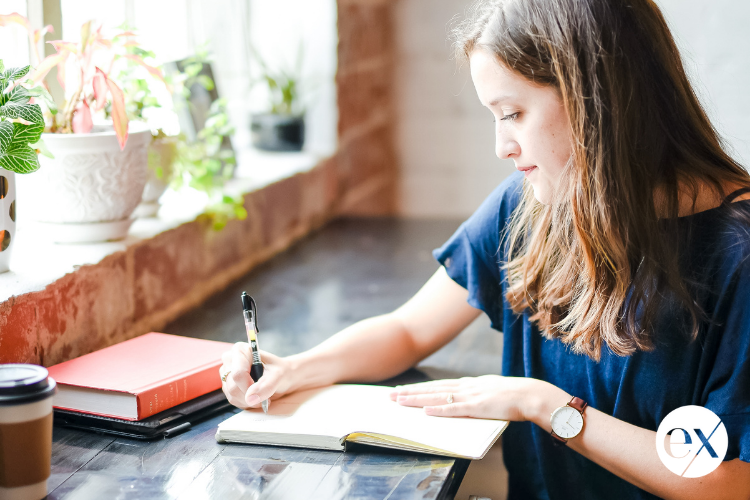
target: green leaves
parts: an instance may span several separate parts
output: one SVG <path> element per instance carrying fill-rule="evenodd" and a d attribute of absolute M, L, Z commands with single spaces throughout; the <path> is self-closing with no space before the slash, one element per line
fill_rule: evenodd
<path fill-rule="evenodd" d="M 36 151 L 29 146 L 29 136 L 28 127 L 24 125 L 3 120 L 0 124 L 0 167 L 18 173 L 30 173 L 38 170 L 39 164 Z M 41 135 L 41 130 L 37 136 Z M 41 127 L 43 130 L 43 122 Z"/>
<path fill-rule="evenodd" d="M 242 197 L 231 197 L 224 190 L 226 182 L 231 178 L 236 160 L 232 149 L 221 147 L 234 132 L 228 118 L 226 100 L 220 99 L 212 103 L 205 126 L 197 135 L 197 140 L 191 143 L 183 142 L 178 144 L 176 160 L 174 164 L 174 177 L 171 183 L 175 190 L 185 185 L 208 194 L 209 202 L 203 217 L 210 221 L 215 230 L 220 230 L 232 219 L 243 219 L 247 216 Z"/>
<path fill-rule="evenodd" d="M 4 151 L 12 144 L 13 140 L 13 124 L 10 122 L 4 122 L 0 122 L 0 151 Z"/>
<path fill-rule="evenodd" d="M 230 220 L 235 219 L 244 220 L 247 216 L 247 212 L 244 206 L 244 199 L 242 196 L 234 197 L 224 194 L 220 199 L 208 205 L 202 217 L 211 222 L 213 230 L 218 231 L 224 228 Z"/>
<path fill-rule="evenodd" d="M 20 72 L 24 69 L 26 69 L 26 73 L 28 73 L 28 67 L 24 68 L 13 68 L 5 69 L 4 64 L 0 64 L 0 94 L 4 94 L 9 84 L 13 83 L 14 79 L 10 78 L 14 73 Z"/>
<path fill-rule="evenodd" d="M 301 116 L 304 112 L 300 91 L 300 82 L 302 78 L 302 60 L 303 46 L 300 45 L 297 56 L 297 63 L 295 69 L 283 68 L 271 69 L 255 48 L 251 47 L 255 61 L 260 68 L 260 75 L 251 81 L 252 86 L 262 83 L 267 87 L 271 114 L 294 115 Z"/>
<path fill-rule="evenodd" d="M 23 124 L 18 122 L 13 122 L 14 132 L 14 142 L 29 144 L 38 142 L 41 138 L 41 135 L 44 129 L 44 123 L 42 122 L 31 123 L 30 125 Z M 38 105 L 30 105 L 32 106 L 36 106 L 38 110 Z"/>
<path fill-rule="evenodd" d="M 20 174 L 31 173 L 39 169 L 38 157 L 36 151 L 27 146 L 9 150 L 0 154 L 0 167 Z"/>
<path fill-rule="evenodd" d="M 0 80 L 11 81 L 19 80 L 29 72 L 30 66 L 19 68 L 10 68 L 4 71 L 0 76 Z"/>
<path fill-rule="evenodd" d="M 28 89 L 15 83 L 29 73 L 30 66 L 6 69 L 0 59 L 0 167 L 20 174 L 35 172 L 39 167 L 37 148 L 30 145 L 36 146 L 40 141 L 44 126 L 44 119 L 40 105 L 30 103 L 31 97 L 38 97 L 45 98 L 46 91 L 35 89 Z M 11 91 L 5 91 L 10 87 Z"/>
<path fill-rule="evenodd" d="M 17 86 L 7 93 L 0 95 L 0 106 L 5 105 L 8 101 L 16 104 L 25 104 L 29 102 L 30 98 L 29 91 L 25 87 Z"/>
<path fill-rule="evenodd" d="M 49 92 L 43 86 L 39 86 L 31 89 L 27 89 L 28 95 L 31 97 L 37 97 L 41 99 L 45 104 L 52 115 L 56 114 L 58 110 L 53 98 Z M 29 79 L 27 82 L 31 82 Z"/>
<path fill-rule="evenodd" d="M 16 102 L 9 102 L 0 107 L 0 116 L 12 119 L 19 119 L 33 124 L 34 123 L 44 122 L 42 112 L 40 106 L 35 104 L 19 104 Z"/>

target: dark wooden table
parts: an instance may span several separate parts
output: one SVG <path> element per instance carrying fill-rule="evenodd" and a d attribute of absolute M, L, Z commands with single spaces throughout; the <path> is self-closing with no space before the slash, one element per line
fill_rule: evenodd
<path fill-rule="evenodd" d="M 219 445 L 214 438 L 216 426 L 234 412 L 228 411 L 194 426 L 190 431 L 171 438 L 149 442 L 107 436 L 55 427 L 53 439 L 52 474 L 48 482 L 49 499 L 94 499 L 307 499 L 428 499 L 453 498 L 467 467 L 469 461 L 362 447 L 347 453 L 242 445 Z M 232 342 L 245 338 L 239 296 L 245 290 L 258 301 L 259 337 L 262 348 L 279 355 L 288 355 L 310 348 L 337 331 L 361 319 L 393 310 L 417 291 L 437 268 L 430 251 L 444 242 L 458 226 L 458 221 L 407 221 L 391 219 L 337 221 L 256 270 L 164 329 L 167 333 Z M 499 372 L 503 349 L 501 335 L 491 331 L 486 320 L 481 318 L 443 349 L 400 377 L 384 382 L 389 384 Z"/>

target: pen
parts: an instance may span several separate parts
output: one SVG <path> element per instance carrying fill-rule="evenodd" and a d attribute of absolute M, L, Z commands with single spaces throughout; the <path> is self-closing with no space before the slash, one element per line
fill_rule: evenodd
<path fill-rule="evenodd" d="M 257 335 L 259 331 L 257 325 L 257 310 L 255 300 L 244 291 L 241 296 L 243 308 L 243 315 L 248 339 L 251 347 L 252 355 L 252 362 L 250 370 L 251 377 L 255 383 L 263 376 L 264 369 L 258 348 L 258 344 Z M 263 400 L 262 407 L 264 414 L 268 412 L 269 400 Z"/>

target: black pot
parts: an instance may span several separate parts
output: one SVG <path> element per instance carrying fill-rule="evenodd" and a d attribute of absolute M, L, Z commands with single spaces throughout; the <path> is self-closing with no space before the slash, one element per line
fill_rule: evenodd
<path fill-rule="evenodd" d="M 262 114 L 253 114 L 251 117 L 251 133 L 253 146 L 259 149 L 269 151 L 300 151 L 304 143 L 304 116 L 283 115 L 264 113 Z"/>

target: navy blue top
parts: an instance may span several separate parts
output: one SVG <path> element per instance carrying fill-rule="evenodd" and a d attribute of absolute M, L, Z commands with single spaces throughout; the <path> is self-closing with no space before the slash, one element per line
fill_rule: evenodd
<path fill-rule="evenodd" d="M 688 343 L 676 318 L 666 313 L 659 321 L 655 350 L 622 357 L 611 352 L 605 344 L 599 364 L 584 355 L 575 354 L 558 339 L 547 340 L 529 320 L 528 312 L 518 315 L 511 310 L 505 298 L 508 274 L 500 267 L 505 260 L 506 241 L 500 238 L 511 214 L 520 201 L 523 176 L 515 173 L 497 188 L 478 209 L 433 256 L 446 268 L 449 276 L 469 292 L 468 303 L 488 314 L 493 328 L 504 333 L 502 375 L 541 379 L 587 401 L 591 407 L 636 426 L 654 431 L 665 416 L 679 406 L 698 405 L 710 409 L 723 420 L 728 434 L 729 444 L 725 460 L 737 459 L 750 463 L 750 229 L 727 216 L 728 207 L 723 206 L 678 219 L 683 240 L 681 270 L 705 285 L 698 301 L 713 321 L 713 326 L 702 325 L 698 341 Z M 555 446 L 549 434 L 531 422 L 511 422 L 502 437 L 503 455 L 509 474 L 509 499 L 634 499 L 657 498 L 620 478 L 566 446 Z M 750 200 L 735 202 L 732 206 L 750 212 Z"/>

